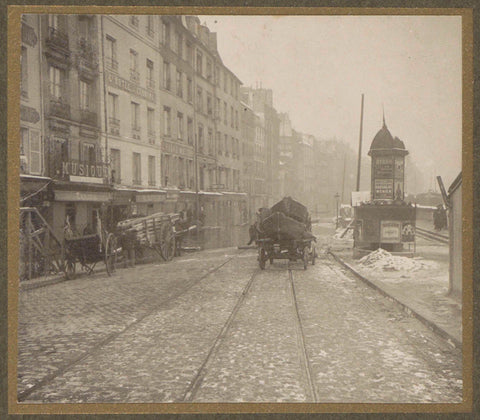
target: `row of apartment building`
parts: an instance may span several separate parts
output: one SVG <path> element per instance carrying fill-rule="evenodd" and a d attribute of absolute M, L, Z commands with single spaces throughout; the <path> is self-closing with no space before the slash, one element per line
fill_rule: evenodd
<path fill-rule="evenodd" d="M 92 222 L 96 210 L 108 211 L 110 224 L 133 214 L 148 214 L 159 211 L 197 210 L 203 212 L 207 224 L 235 223 L 240 224 L 252 221 L 255 211 L 286 195 L 294 196 L 313 208 L 316 204 L 319 163 L 315 156 L 322 150 L 314 137 L 296 132 L 291 126 L 288 115 L 279 113 L 274 108 L 272 90 L 243 87 L 241 81 L 223 62 L 217 50 L 217 36 L 195 16 L 93 15 L 45 15 L 27 14 L 22 17 L 20 135 L 22 206 L 33 205 L 39 208 L 61 237 L 66 218 L 80 230 Z"/>

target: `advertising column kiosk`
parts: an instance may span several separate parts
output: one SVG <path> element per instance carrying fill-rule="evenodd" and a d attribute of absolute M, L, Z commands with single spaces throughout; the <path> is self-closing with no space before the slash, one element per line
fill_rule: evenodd
<path fill-rule="evenodd" d="M 399 139 L 392 136 L 384 121 L 383 126 L 375 136 L 368 153 L 372 160 L 371 173 L 371 200 L 361 204 L 355 208 L 354 256 L 359 257 L 379 248 L 396 253 L 407 253 L 413 255 L 412 248 L 415 232 L 415 207 L 404 202 L 405 157 L 408 153 L 403 142 Z M 410 245 L 407 250 L 405 244 Z"/>

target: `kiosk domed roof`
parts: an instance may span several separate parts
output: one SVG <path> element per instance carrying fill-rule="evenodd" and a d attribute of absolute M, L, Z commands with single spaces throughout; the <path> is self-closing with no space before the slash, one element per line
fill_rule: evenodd
<path fill-rule="evenodd" d="M 405 149 L 404 143 L 397 137 L 394 138 L 388 129 L 385 122 L 385 118 L 383 118 L 383 124 L 382 128 L 378 131 L 373 140 L 371 144 L 370 149 L 368 154 L 370 155 L 373 150 L 379 150 L 392 149 L 403 150 L 405 154 L 409 154 Z"/>
<path fill-rule="evenodd" d="M 394 147 L 394 139 L 392 135 L 384 122 L 382 127 L 377 133 L 372 141 L 370 149 L 390 149 Z"/>

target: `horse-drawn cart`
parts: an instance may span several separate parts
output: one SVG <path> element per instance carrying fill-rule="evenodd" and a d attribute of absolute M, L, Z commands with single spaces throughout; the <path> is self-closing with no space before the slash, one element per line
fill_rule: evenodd
<path fill-rule="evenodd" d="M 258 232 L 256 243 L 258 247 L 258 259 L 260 268 L 265 270 L 265 263 L 269 260 L 271 265 L 275 259 L 287 259 L 291 261 L 303 260 L 304 269 L 307 269 L 308 262 L 315 264 L 316 254 L 316 250 L 313 243 L 316 239 L 311 232 L 311 227 L 310 218 L 307 210 L 303 205 L 288 197 L 286 197 L 267 211 L 264 211 L 261 217 L 257 224 Z"/>
<path fill-rule="evenodd" d="M 64 242 L 65 268 L 65 275 L 67 279 L 74 279 L 76 272 L 76 264 L 80 263 L 81 267 L 90 275 L 97 263 L 102 261 L 105 263 L 107 274 L 110 276 L 115 270 L 117 251 L 116 237 L 111 233 L 105 233 L 99 234 L 95 233 L 78 237 L 65 238 Z"/>
<path fill-rule="evenodd" d="M 148 248 L 153 250 L 166 261 L 172 260 L 176 252 L 175 230 L 174 225 L 178 215 L 176 214 L 156 213 L 148 216 L 130 219 L 122 221 L 117 224 L 117 228 L 118 234 L 122 243 L 122 248 L 131 247 L 138 249 L 143 249 Z"/>

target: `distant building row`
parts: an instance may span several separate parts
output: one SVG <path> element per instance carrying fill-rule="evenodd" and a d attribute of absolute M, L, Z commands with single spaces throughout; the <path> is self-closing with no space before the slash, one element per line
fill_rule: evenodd
<path fill-rule="evenodd" d="M 294 195 L 313 207 L 318 196 L 318 154 L 311 152 L 319 148 L 314 137 L 294 132 L 286 114 L 280 114 L 274 109 L 272 90 L 258 88 L 244 88 L 234 73 L 224 65 L 217 49 L 217 37 L 196 16 L 30 15 L 22 16 L 20 135 L 22 205 L 40 206 L 57 233 L 61 233 L 66 217 L 81 227 L 92 222 L 94 212 L 101 206 L 108 206 L 112 222 L 135 213 L 147 214 L 158 211 L 176 211 L 201 206 L 206 214 L 206 222 L 216 224 L 221 219 L 236 223 L 248 222 L 259 207 L 270 205 L 284 195 Z"/>

